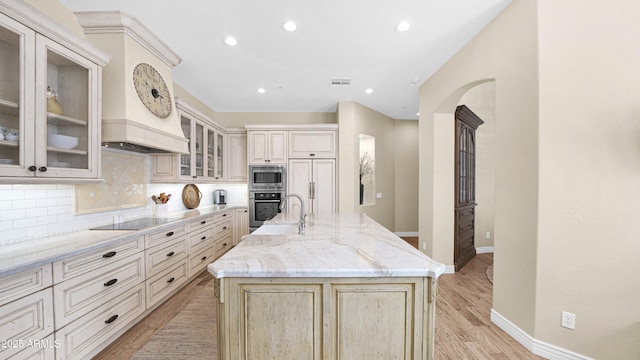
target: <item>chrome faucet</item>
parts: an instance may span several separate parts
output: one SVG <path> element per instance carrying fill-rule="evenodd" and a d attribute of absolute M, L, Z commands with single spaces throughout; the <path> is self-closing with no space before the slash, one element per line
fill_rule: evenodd
<path fill-rule="evenodd" d="M 293 197 L 295 197 L 299 199 L 300 203 L 300 217 L 298 225 L 298 234 L 304 234 L 305 224 L 305 219 L 306 215 L 305 211 L 305 207 L 303 198 L 299 195 L 295 193 L 291 193 L 291 194 L 286 195 L 284 199 L 282 200 L 279 208 L 280 208 L 281 212 L 286 203 L 288 198 Z"/>

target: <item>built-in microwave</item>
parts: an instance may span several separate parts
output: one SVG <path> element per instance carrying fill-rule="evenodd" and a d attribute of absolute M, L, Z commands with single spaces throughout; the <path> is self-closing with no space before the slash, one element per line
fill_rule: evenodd
<path fill-rule="evenodd" d="M 286 191 L 286 165 L 249 165 L 249 191 L 261 191 L 265 190 L 274 191 Z"/>

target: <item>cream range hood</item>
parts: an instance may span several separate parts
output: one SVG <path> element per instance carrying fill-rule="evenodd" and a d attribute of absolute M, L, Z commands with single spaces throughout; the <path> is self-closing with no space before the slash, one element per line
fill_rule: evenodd
<path fill-rule="evenodd" d="M 111 63 L 103 69 L 102 84 L 102 142 L 105 147 L 117 148 L 125 150 L 148 153 L 188 153 L 188 142 L 183 133 L 173 94 L 172 68 L 181 62 L 181 58 L 147 28 L 132 16 L 120 11 L 75 12 L 79 25 L 83 28 L 86 39 L 97 47 L 111 55 Z M 139 63 L 147 63 L 159 71 L 171 94 L 171 114 L 165 118 L 160 118 L 151 113 L 139 99 L 133 84 L 133 70 Z"/>

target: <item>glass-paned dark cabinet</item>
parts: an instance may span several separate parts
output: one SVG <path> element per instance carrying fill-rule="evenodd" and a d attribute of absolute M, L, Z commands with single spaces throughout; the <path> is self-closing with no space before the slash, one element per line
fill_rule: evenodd
<path fill-rule="evenodd" d="M 475 200 L 476 162 L 476 130 L 484 122 L 466 106 L 462 105 L 457 107 L 455 115 L 456 129 L 455 154 L 455 226 L 454 249 L 454 262 L 456 271 L 460 270 L 476 254 L 474 234 L 475 230 L 475 208 L 477 204 Z"/>

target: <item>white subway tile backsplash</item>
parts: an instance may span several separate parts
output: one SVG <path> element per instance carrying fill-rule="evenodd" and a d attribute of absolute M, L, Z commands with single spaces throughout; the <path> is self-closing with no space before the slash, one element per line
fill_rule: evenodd
<path fill-rule="evenodd" d="M 6 210 L 0 211 L 0 220 L 4 221 L 5 220 L 12 220 L 21 219 L 26 217 L 26 210 L 22 209 L 17 209 L 19 210 Z"/>
<path fill-rule="evenodd" d="M 0 246 L 72 232 L 113 223 L 114 216 L 122 216 L 125 221 L 153 215 L 153 207 L 150 199 L 146 206 L 137 208 L 78 215 L 75 214 L 75 190 L 73 185 L 47 184 L 17 184 L 13 185 L 0 185 Z M 203 195 L 199 207 L 213 206 L 213 191 L 217 189 L 226 189 L 228 193 L 228 202 L 235 204 L 246 204 L 248 201 L 247 184 L 196 184 Z M 149 200 L 152 194 L 157 195 L 162 192 L 171 193 L 172 197 L 169 203 L 169 212 L 187 210 L 182 201 L 182 190 L 186 184 L 153 184 L 147 183 L 147 192 Z"/>

